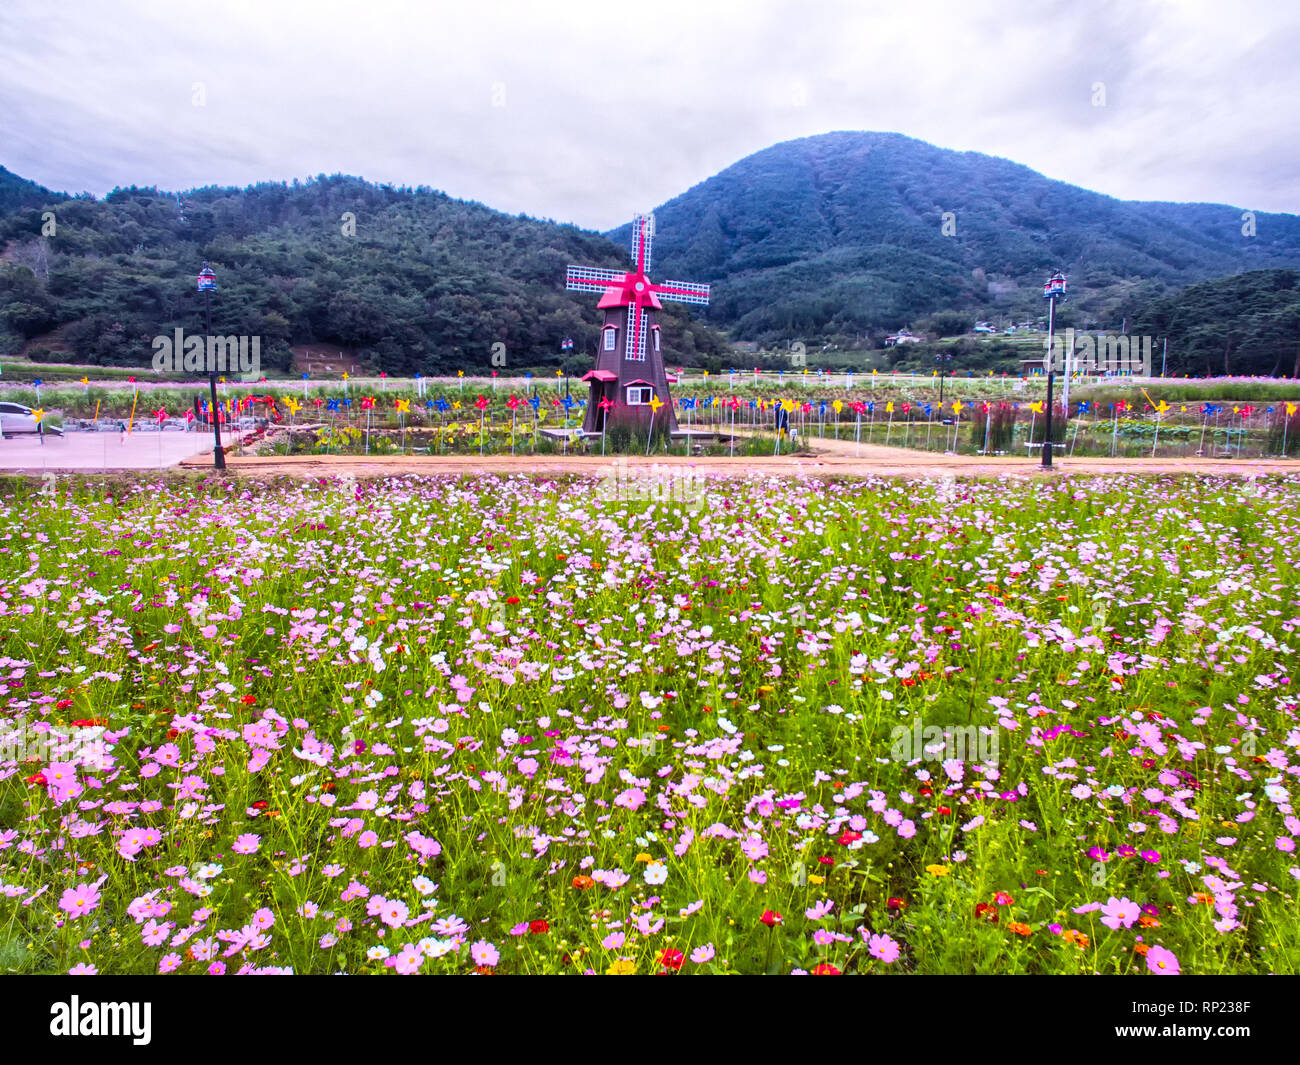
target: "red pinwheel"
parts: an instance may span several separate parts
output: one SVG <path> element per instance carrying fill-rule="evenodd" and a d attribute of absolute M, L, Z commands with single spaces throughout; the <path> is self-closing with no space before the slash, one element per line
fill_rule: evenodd
<path fill-rule="evenodd" d="M 167 419 L 167 413 L 165 408 L 160 408 L 154 412 L 156 419 L 160 425 Z"/>
<path fill-rule="evenodd" d="M 475 407 L 481 411 L 486 409 L 489 405 L 490 402 L 484 395 L 480 394 L 475 402 Z"/>
<path fill-rule="evenodd" d="M 360 407 L 363 410 L 369 410 L 373 409 L 375 401 L 374 397 L 362 397 Z"/>
<path fill-rule="evenodd" d="M 598 403 L 598 408 L 603 411 L 609 411 L 615 405 L 606 397 L 602 397 Z"/>
<path fill-rule="evenodd" d="M 521 401 L 513 394 L 511 394 L 506 403 L 507 407 L 512 411 L 516 410 L 521 405 Z"/>
<path fill-rule="evenodd" d="M 318 408 L 323 405 L 323 399 L 318 397 L 313 400 L 313 404 Z"/>

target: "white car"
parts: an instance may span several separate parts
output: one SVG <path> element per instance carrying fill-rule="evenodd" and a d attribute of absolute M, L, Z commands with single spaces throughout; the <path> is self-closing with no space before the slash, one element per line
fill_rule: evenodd
<path fill-rule="evenodd" d="M 48 435 L 63 436 L 62 428 L 48 425 L 43 421 L 38 423 L 32 408 L 22 404 L 6 401 L 0 403 L 0 431 L 5 436 L 38 432 Z"/>

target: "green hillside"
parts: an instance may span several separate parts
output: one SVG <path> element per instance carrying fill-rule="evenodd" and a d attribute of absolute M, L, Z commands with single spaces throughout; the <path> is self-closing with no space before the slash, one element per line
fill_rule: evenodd
<path fill-rule="evenodd" d="M 734 336 L 767 344 L 799 339 L 852 344 L 860 334 L 892 331 L 926 314 L 949 309 L 1003 321 L 1042 314 L 1041 284 L 1054 269 L 1066 270 L 1073 298 L 1062 310 L 1062 324 L 1119 329 L 1121 306 L 1142 303 L 1193 282 L 1250 269 L 1300 265 L 1300 217 L 1256 214 L 1256 236 L 1243 236 L 1242 209 L 1216 205 L 1125 202 L 1045 178 L 1024 166 L 977 153 L 948 151 L 898 134 L 842 132 L 786 142 L 749 156 L 657 209 L 656 258 L 661 274 L 715 284 L 711 320 L 734 328 Z M 952 212 L 956 235 L 943 235 L 944 212 Z M 621 242 L 629 232 L 626 226 L 610 234 Z"/>
<path fill-rule="evenodd" d="M 511 216 L 425 188 L 378 186 L 350 176 L 321 177 L 305 183 L 257 185 L 246 189 L 204 188 L 176 197 L 151 188 L 118 189 L 105 198 L 31 203 L 0 218 L 0 350 L 99 364 L 148 365 L 153 337 L 179 327 L 199 332 L 204 319 L 193 279 L 203 259 L 210 260 L 221 285 L 213 304 L 213 331 L 261 336 L 263 368 L 287 370 L 293 343 L 339 344 L 387 373 L 432 373 L 488 367 L 494 343 L 506 344 L 507 370 L 560 364 L 559 344 L 567 336 L 575 339 L 574 367 L 589 365 L 600 323 L 593 298 L 564 291 L 565 266 L 571 262 L 619 268 L 628 262 L 627 253 L 599 234 L 545 221 Z M 719 353 L 725 346 L 720 336 L 675 307 L 664 320 L 666 349 L 683 355 Z M 57 235 L 41 238 L 41 209 L 55 206 Z M 345 212 L 355 219 L 355 235 L 343 235 Z"/>

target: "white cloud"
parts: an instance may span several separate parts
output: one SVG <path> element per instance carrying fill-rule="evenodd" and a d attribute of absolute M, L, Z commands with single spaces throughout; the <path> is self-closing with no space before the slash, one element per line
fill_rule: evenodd
<path fill-rule="evenodd" d="M 429 185 L 506 210 L 608 229 L 776 141 L 838 129 L 894 130 L 947 147 L 998 154 L 1060 179 L 1125 198 L 1209 200 L 1268 211 L 1300 208 L 1294 113 L 1300 70 L 1293 62 L 1300 36 L 1290 1 L 1118 3 L 829 2 L 668 0 L 629 8 L 591 0 L 414 4 L 225 0 L 220 4 L 9 0 L 0 11 L 0 164 L 51 187 L 102 194 L 120 183 L 182 189 L 204 184 L 244 184 L 340 171 L 400 184 Z M 194 83 L 202 83 L 206 105 L 193 106 Z M 1097 82 L 1105 85 L 1105 106 L 1093 104 Z"/>

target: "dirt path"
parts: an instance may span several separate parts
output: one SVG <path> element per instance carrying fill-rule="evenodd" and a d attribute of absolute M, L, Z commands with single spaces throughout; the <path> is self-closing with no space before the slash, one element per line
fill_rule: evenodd
<path fill-rule="evenodd" d="M 1045 476 L 1038 461 L 1016 456 L 993 458 L 927 453 L 899 448 L 820 439 L 814 442 L 816 454 L 790 457 L 744 457 L 624 456 L 626 469 L 681 467 L 701 474 L 732 476 L 838 477 L 849 476 Z M 229 457 L 226 462 L 231 472 L 260 478 L 284 475 L 307 478 L 336 476 L 377 477 L 408 475 L 538 474 L 543 475 L 592 474 L 613 468 L 615 458 L 596 456 L 349 456 Z M 1074 474 L 1173 473 L 1254 476 L 1300 472 L 1300 462 L 1280 460 L 1146 459 L 1074 458 L 1055 461 L 1055 471 Z M 210 460 L 197 458 L 180 463 L 183 469 L 211 469 Z"/>

